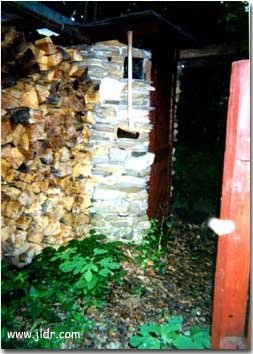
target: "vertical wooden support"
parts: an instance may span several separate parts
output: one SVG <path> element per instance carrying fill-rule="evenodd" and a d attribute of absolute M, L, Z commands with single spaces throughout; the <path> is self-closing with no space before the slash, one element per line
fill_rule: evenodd
<path fill-rule="evenodd" d="M 221 208 L 220 219 L 230 219 L 235 222 L 236 228 L 233 233 L 219 237 L 216 267 L 213 310 L 212 333 L 212 349 L 230 349 L 243 348 L 243 339 L 246 335 L 247 327 L 245 321 L 248 296 L 250 260 L 250 155 L 250 65 L 248 59 L 232 63 L 232 68 L 229 103 L 227 120 L 226 143 L 223 177 Z"/>
<path fill-rule="evenodd" d="M 172 138 L 172 124 L 171 105 L 172 83 L 173 73 L 175 73 L 176 69 L 175 49 L 165 50 L 159 48 L 163 48 L 162 44 L 157 44 L 157 48 L 154 48 L 152 52 L 152 80 L 156 90 L 155 92 L 151 94 L 151 104 L 155 107 L 155 111 L 151 112 L 150 119 L 153 124 L 154 128 L 150 135 L 150 140 L 149 151 L 155 153 L 155 159 L 152 166 L 149 187 L 149 201 L 148 216 L 151 218 L 156 218 L 161 219 L 163 215 L 168 215 L 170 199 L 171 170 L 172 148 L 173 141 Z"/>

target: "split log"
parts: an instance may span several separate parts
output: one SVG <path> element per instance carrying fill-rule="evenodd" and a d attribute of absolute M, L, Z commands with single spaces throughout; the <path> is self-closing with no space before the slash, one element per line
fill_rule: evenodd
<path fill-rule="evenodd" d="M 11 200 L 7 201 L 4 201 L 2 205 L 2 215 L 15 220 L 19 218 L 23 212 L 24 209 L 20 203 L 16 200 Z"/>
<path fill-rule="evenodd" d="M 70 56 L 73 62 L 74 61 L 79 62 L 84 60 L 84 58 L 78 49 L 72 48 L 67 48 L 66 50 L 67 52 Z"/>
<path fill-rule="evenodd" d="M 41 39 L 35 41 L 35 46 L 41 50 L 43 50 L 47 55 L 51 55 L 55 53 L 56 52 L 56 48 L 53 42 L 50 37 L 45 37 Z"/>
<path fill-rule="evenodd" d="M 13 133 L 13 142 L 16 147 L 19 148 L 29 151 L 29 138 L 26 132 L 26 130 L 24 126 L 20 124 L 18 124 L 14 130 Z"/>
<path fill-rule="evenodd" d="M 18 148 L 7 145 L 3 147 L 1 152 L 2 156 L 3 159 L 8 163 L 15 169 L 18 169 L 20 166 L 25 160 L 25 156 L 20 152 Z"/>
<path fill-rule="evenodd" d="M 1 145 L 4 145 L 12 142 L 13 140 L 12 128 L 9 120 L 7 119 L 3 120 L 2 119 L 1 126 Z"/>

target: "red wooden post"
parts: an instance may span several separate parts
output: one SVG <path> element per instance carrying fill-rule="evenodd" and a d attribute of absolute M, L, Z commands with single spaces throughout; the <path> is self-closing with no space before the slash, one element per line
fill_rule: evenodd
<path fill-rule="evenodd" d="M 212 347 L 215 349 L 230 349 L 243 348 L 245 341 L 241 339 L 246 336 L 247 325 L 245 321 L 248 297 L 250 258 L 250 153 L 250 67 L 249 60 L 241 60 L 232 64 L 232 70 L 230 88 L 230 94 L 227 121 L 226 146 L 224 164 L 221 209 L 220 219 L 230 219 L 235 222 L 236 228 L 234 232 L 228 235 L 219 237 L 215 279 L 212 332 Z"/>

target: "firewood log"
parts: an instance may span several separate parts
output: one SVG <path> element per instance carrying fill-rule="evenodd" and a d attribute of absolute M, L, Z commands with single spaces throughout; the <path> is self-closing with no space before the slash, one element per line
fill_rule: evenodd
<path fill-rule="evenodd" d="M 89 216 L 86 214 L 79 212 L 77 213 L 73 213 L 73 224 L 76 225 L 85 224 L 89 224 L 90 220 Z"/>
<path fill-rule="evenodd" d="M 72 176 L 73 180 L 76 180 L 76 178 L 82 176 L 82 177 L 86 177 L 91 176 L 91 168 L 90 164 L 76 163 L 73 167 L 72 172 Z"/>
<path fill-rule="evenodd" d="M 13 140 L 12 128 L 9 120 L 7 119 L 3 119 L 1 123 L 1 145 L 4 145 L 12 142 Z"/>
<path fill-rule="evenodd" d="M 21 164 L 25 161 L 25 159 L 24 155 L 20 152 L 18 148 L 7 145 L 2 148 L 2 158 L 7 162 L 12 165 L 12 166 L 14 169 L 18 169 Z"/>
<path fill-rule="evenodd" d="M 53 236 L 59 234 L 61 231 L 61 225 L 59 221 L 56 222 L 52 220 L 42 231 L 43 235 L 48 236 Z"/>
<path fill-rule="evenodd" d="M 28 137 L 29 137 L 29 141 L 34 142 L 35 142 L 38 140 L 46 140 L 47 138 L 47 134 L 44 127 L 45 122 L 40 122 L 42 123 L 33 124 L 29 125 L 29 126 L 26 131 L 27 131 Z"/>
<path fill-rule="evenodd" d="M 73 214 L 70 212 L 65 212 L 65 213 L 61 220 L 63 224 L 64 223 L 66 225 L 72 226 L 73 224 Z"/>
<path fill-rule="evenodd" d="M 56 52 L 55 54 L 49 55 L 40 56 L 37 60 L 38 60 L 39 67 L 41 71 L 47 71 L 54 67 L 55 67 L 60 64 L 63 59 L 62 53 L 60 52 Z"/>
<path fill-rule="evenodd" d="M 39 102 L 40 103 L 42 103 L 46 101 L 50 94 L 50 90 L 48 86 L 44 84 L 45 85 L 37 84 L 36 83 L 35 88 L 38 96 Z"/>
<path fill-rule="evenodd" d="M 42 80 L 45 82 L 52 82 L 55 78 L 55 71 L 57 70 L 53 69 L 52 69 L 45 71 L 40 75 Z"/>
<path fill-rule="evenodd" d="M 16 227 L 19 229 L 23 230 L 27 230 L 29 227 L 32 221 L 32 219 L 24 215 L 21 215 L 16 221 Z"/>
<path fill-rule="evenodd" d="M 35 41 L 35 46 L 40 49 L 42 50 L 48 55 L 54 54 L 56 52 L 56 48 L 52 41 L 50 37 L 45 37 L 41 39 Z"/>
<path fill-rule="evenodd" d="M 15 181 L 19 176 L 20 172 L 13 169 L 12 163 L 11 163 L 7 160 L 2 157 L 1 162 L 1 176 L 4 181 L 11 183 Z"/>
<path fill-rule="evenodd" d="M 28 235 L 28 241 L 36 244 L 41 244 L 42 241 L 44 236 L 43 235 L 42 233 L 35 233 L 37 234 L 32 234 Z"/>
<path fill-rule="evenodd" d="M 63 199 L 62 197 L 60 202 L 63 207 L 68 211 L 71 211 L 73 206 L 74 200 L 75 200 L 74 197 L 70 196 L 64 196 Z"/>
<path fill-rule="evenodd" d="M 33 203 L 36 198 L 32 191 L 27 190 L 26 192 L 22 192 L 19 197 L 18 200 L 20 204 L 24 206 L 28 206 L 28 207 Z"/>
<path fill-rule="evenodd" d="M 67 48 L 66 50 L 69 55 L 71 56 L 73 62 L 74 61 L 79 62 L 79 61 L 83 61 L 84 59 L 84 58 L 78 49 L 72 48 Z"/>
<path fill-rule="evenodd" d="M 21 193 L 21 190 L 13 186 L 7 185 L 2 185 L 1 191 L 6 195 L 10 197 L 10 198 L 14 200 L 18 200 L 19 197 Z"/>
<path fill-rule="evenodd" d="M 32 183 L 34 181 L 36 177 L 36 173 L 23 173 L 22 171 L 19 175 L 19 181 L 21 181 L 28 184 Z"/>
<path fill-rule="evenodd" d="M 80 67 L 76 64 L 74 62 L 71 66 L 70 71 L 69 69 L 68 75 L 73 77 L 80 77 L 85 73 L 87 68 L 85 67 Z"/>
<path fill-rule="evenodd" d="M 16 147 L 19 148 L 23 149 L 27 151 L 29 150 L 29 138 L 26 132 L 26 130 L 24 126 L 20 124 L 18 124 L 14 130 L 13 133 L 13 142 Z"/>
<path fill-rule="evenodd" d="M 90 206 L 91 204 L 91 200 L 89 195 L 84 195 L 82 196 L 78 196 L 76 199 L 72 208 L 72 211 L 75 213 L 85 213 Z"/>
<path fill-rule="evenodd" d="M 17 200 L 10 200 L 8 201 L 4 201 L 2 205 L 2 215 L 13 219 L 15 220 L 20 217 L 23 212 L 24 208 L 23 207 Z"/>
<path fill-rule="evenodd" d="M 1 230 L 1 241 L 4 242 L 12 235 L 14 235 L 16 232 L 16 226 L 14 225 L 8 225 L 10 226 L 3 227 Z"/>

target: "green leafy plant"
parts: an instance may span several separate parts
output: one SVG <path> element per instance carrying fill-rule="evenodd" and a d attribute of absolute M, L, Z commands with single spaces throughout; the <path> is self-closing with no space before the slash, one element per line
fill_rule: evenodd
<path fill-rule="evenodd" d="M 164 238 L 164 234 L 161 226 L 156 219 L 152 219 L 150 223 L 150 227 L 145 236 L 141 244 L 136 249 L 137 253 L 136 258 L 141 267 L 144 268 L 151 263 L 155 266 L 153 267 L 159 269 L 163 267 L 163 262 L 161 262 L 161 258 L 165 252 L 165 247 L 164 247 L 166 243 Z"/>
<path fill-rule="evenodd" d="M 140 326 L 136 335 L 132 336 L 129 342 L 130 346 L 135 348 L 142 349 L 187 349 L 206 349 L 210 348 L 210 338 L 208 329 L 201 329 L 196 327 L 192 327 L 190 331 L 184 332 L 182 331 L 183 317 L 181 316 L 172 316 L 166 323 L 162 324 L 155 324 L 154 322 L 150 322 L 146 324 Z"/>
<path fill-rule="evenodd" d="M 68 248 L 58 253 L 50 259 L 53 262 L 59 259 L 62 261 L 59 266 L 60 271 L 64 273 L 70 273 L 74 280 L 73 286 L 75 290 L 77 289 L 81 289 L 85 295 L 91 294 L 94 295 L 101 295 L 107 287 L 109 283 L 109 279 L 111 279 L 115 272 L 120 269 L 120 263 L 113 261 L 113 257 L 108 255 L 109 251 L 105 248 L 94 248 L 92 256 L 84 257 L 79 251 L 77 247 Z"/>
<path fill-rule="evenodd" d="M 56 250 L 52 248 L 45 248 L 41 254 L 34 258 L 33 262 L 22 269 L 18 269 L 2 260 L 2 348 L 53 349 L 72 348 L 72 340 L 62 340 L 56 336 L 59 331 L 73 331 L 81 333 L 81 338 L 75 340 L 75 348 L 82 344 L 83 336 L 92 329 L 93 323 L 85 315 L 88 306 L 102 306 L 104 300 L 112 287 L 112 283 L 120 283 L 123 272 L 119 262 L 124 258 L 121 242 L 105 242 L 105 236 L 92 232 L 90 236 L 80 241 L 74 240 Z M 8 338 L 7 331 L 27 331 L 36 330 L 40 328 L 49 328 L 57 334 L 50 341 L 41 337 L 38 342 L 28 338 L 23 340 Z"/>

